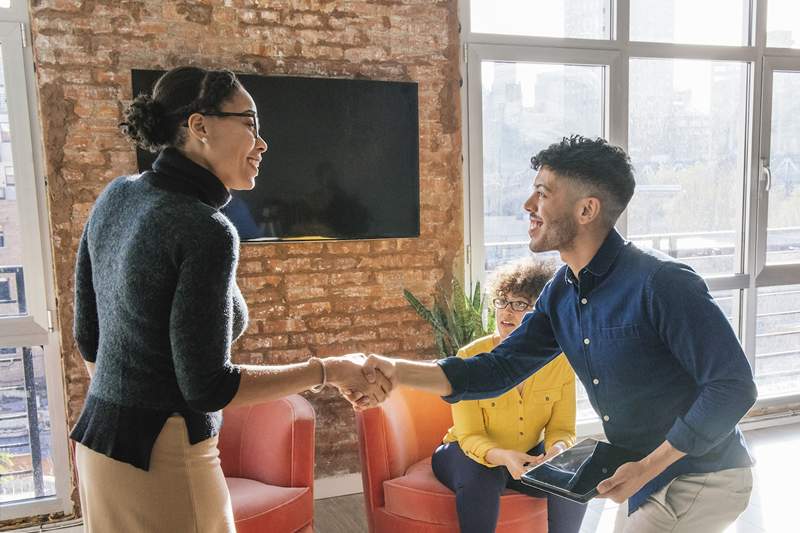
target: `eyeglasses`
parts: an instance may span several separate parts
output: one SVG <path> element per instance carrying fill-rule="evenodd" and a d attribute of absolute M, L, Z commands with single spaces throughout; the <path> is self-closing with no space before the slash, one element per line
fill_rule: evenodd
<path fill-rule="evenodd" d="M 205 116 L 226 117 L 244 117 L 253 119 L 252 124 L 249 124 L 255 138 L 259 138 L 259 124 L 257 114 L 255 111 L 249 110 L 242 112 L 232 112 L 212 111 L 200 113 Z"/>
<path fill-rule="evenodd" d="M 242 112 L 230 112 L 214 111 L 200 112 L 198 113 L 204 116 L 225 117 L 244 117 L 253 119 L 253 123 L 248 125 L 251 129 L 255 138 L 259 138 L 259 124 L 257 114 L 255 111 L 249 110 Z M 182 125 L 188 128 L 188 122 Z"/>
<path fill-rule="evenodd" d="M 524 311 L 532 307 L 528 302 L 522 301 L 508 301 L 502 298 L 497 298 L 493 300 L 493 306 L 497 309 L 505 309 L 509 305 L 511 305 L 512 310 L 519 312 Z"/>

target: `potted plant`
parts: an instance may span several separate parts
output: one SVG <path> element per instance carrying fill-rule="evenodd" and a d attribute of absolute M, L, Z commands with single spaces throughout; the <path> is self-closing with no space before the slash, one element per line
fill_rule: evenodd
<path fill-rule="evenodd" d="M 437 347 L 442 357 L 449 357 L 455 355 L 460 348 L 479 338 L 494 332 L 495 326 L 495 314 L 492 308 L 488 309 L 486 324 L 483 317 L 484 301 L 479 281 L 469 295 L 460 283 L 455 277 L 452 281 L 450 295 L 446 294 L 441 285 L 437 285 L 433 306 L 429 309 L 424 305 L 406 288 L 403 292 L 405 297 L 415 311 L 432 326 Z"/>

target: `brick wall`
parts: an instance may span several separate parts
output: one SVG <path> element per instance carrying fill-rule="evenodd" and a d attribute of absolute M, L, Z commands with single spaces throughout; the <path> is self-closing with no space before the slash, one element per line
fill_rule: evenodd
<path fill-rule="evenodd" d="M 134 151 L 117 130 L 123 104 L 131 98 L 131 68 L 171 68 L 185 63 L 249 73 L 418 81 L 419 85 L 421 238 L 353 242 L 243 245 L 239 281 L 251 310 L 251 326 L 236 346 L 235 361 L 245 363 L 281 363 L 305 360 L 308 356 L 371 350 L 415 358 L 435 354 L 429 329 L 412 313 L 402 297 L 403 286 L 423 296 L 460 269 L 462 227 L 457 0 L 332 1 L 320 0 L 269 1 L 241 0 L 178 2 L 121 0 L 33 0 L 31 15 L 48 180 L 48 192 L 70 424 L 77 418 L 88 384 L 71 333 L 74 253 L 92 201 L 112 178 L 135 170 Z M 328 392 L 311 398 L 317 412 L 317 477 L 359 471 L 352 413 L 341 399 Z"/>

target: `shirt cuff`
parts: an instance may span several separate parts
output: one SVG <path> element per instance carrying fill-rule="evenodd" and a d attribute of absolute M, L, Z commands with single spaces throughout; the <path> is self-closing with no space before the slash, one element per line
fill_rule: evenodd
<path fill-rule="evenodd" d="M 715 443 L 702 436 L 689 426 L 686 423 L 680 416 L 675 422 L 667 434 L 666 439 L 669 443 L 679 451 L 691 456 L 701 456 L 706 454 L 714 447 Z"/>
<path fill-rule="evenodd" d="M 457 357 L 447 357 L 436 361 L 442 370 L 450 383 L 452 390 L 451 395 L 441 397 L 449 403 L 456 403 L 461 401 L 467 389 L 469 381 L 467 368 L 464 359 Z"/>

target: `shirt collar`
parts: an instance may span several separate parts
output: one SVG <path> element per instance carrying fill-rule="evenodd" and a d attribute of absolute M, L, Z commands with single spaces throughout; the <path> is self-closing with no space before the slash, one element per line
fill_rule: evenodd
<path fill-rule="evenodd" d="M 151 175 L 151 183 L 160 188 L 189 195 L 197 198 L 208 205 L 216 209 L 224 207 L 231 199 L 231 195 L 219 178 L 207 169 L 193 161 L 174 148 L 166 148 L 159 155 L 152 167 L 154 171 Z"/>
<path fill-rule="evenodd" d="M 583 270 L 589 272 L 595 276 L 601 276 L 605 275 L 621 251 L 627 243 L 617 231 L 616 229 L 612 228 L 603 243 L 587 266 Z M 565 281 L 570 284 L 578 283 L 568 266 L 565 270 Z"/>

